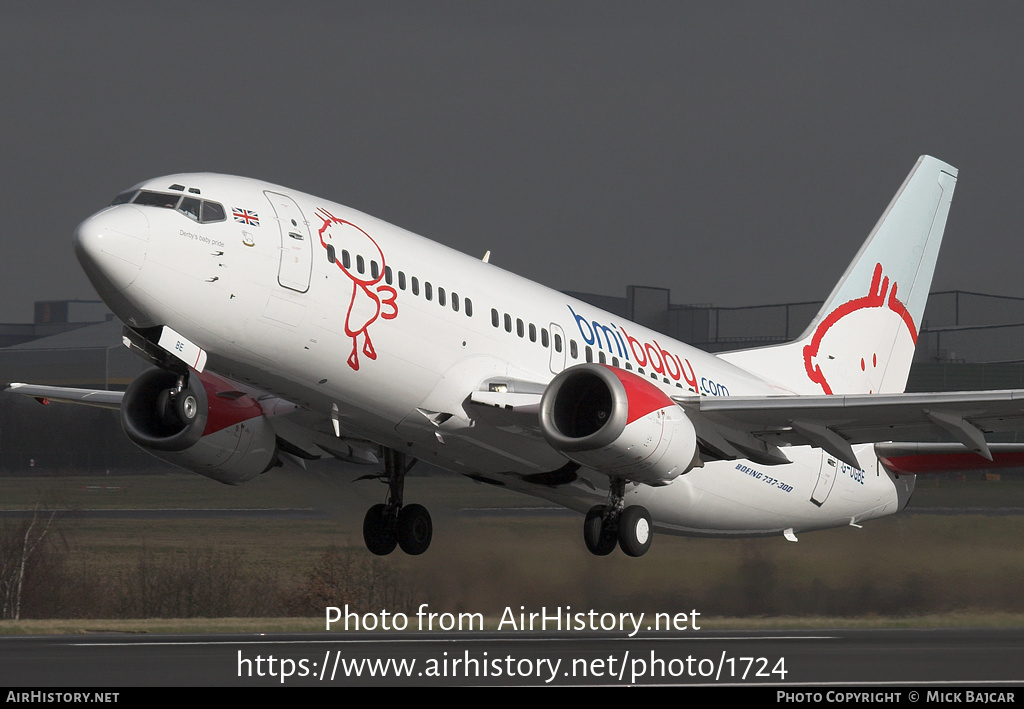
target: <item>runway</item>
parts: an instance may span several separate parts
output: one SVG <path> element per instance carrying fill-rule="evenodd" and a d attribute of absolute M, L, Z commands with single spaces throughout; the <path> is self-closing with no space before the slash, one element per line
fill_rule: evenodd
<path fill-rule="evenodd" d="M 326 519 L 332 516 L 325 511 L 309 508 L 226 508 L 212 509 L 170 508 L 148 509 L 128 508 L 130 509 L 95 509 L 59 510 L 55 513 L 56 519 L 145 519 L 149 520 L 170 519 L 243 519 L 288 520 Z M 30 519 L 34 516 L 48 516 L 49 510 L 0 510 L 0 519 Z"/>
<path fill-rule="evenodd" d="M 905 692 L 917 688 L 973 688 L 1002 693 L 1024 685 L 1024 630 L 1006 630 L 855 630 L 640 633 L 636 637 L 590 632 L 328 632 L 298 635 L 143 636 L 123 634 L 99 634 L 91 636 L 7 637 L 0 639 L 0 687 L 9 688 L 211 687 L 403 685 L 418 686 L 460 686 L 670 685 L 778 688 L 872 687 Z"/>
<path fill-rule="evenodd" d="M 58 519 L 142 519 L 150 520 L 167 519 L 234 519 L 299 520 L 328 519 L 334 516 L 328 511 L 312 508 L 225 508 L 205 509 L 183 508 L 162 508 L 150 509 L 126 508 L 122 509 L 93 509 L 59 510 L 55 513 Z M 488 507 L 484 508 L 465 508 L 452 511 L 453 516 L 468 518 L 509 517 L 578 517 L 579 513 L 561 507 Z M 998 516 L 1024 516 L 1024 507 L 927 507 L 923 508 L 909 508 L 899 513 L 903 515 L 914 515 L 959 516 L 972 515 L 989 517 Z M 0 510 L 0 520 L 11 519 L 30 519 L 34 516 L 49 514 L 49 510 Z"/>

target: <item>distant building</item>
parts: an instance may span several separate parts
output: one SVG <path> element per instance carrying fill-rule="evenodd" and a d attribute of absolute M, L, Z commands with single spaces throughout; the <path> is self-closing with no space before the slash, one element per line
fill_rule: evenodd
<path fill-rule="evenodd" d="M 101 301 L 37 301 L 34 322 L 30 324 L 0 324 L 0 383 L 17 381 L 100 389 L 124 389 L 133 378 L 148 366 L 142 359 L 128 351 L 121 342 L 122 325 Z M 21 396 L 1 396 L 0 401 L 0 471 L 19 474 L 67 474 L 77 472 L 101 473 L 108 470 L 167 470 L 171 468 L 130 443 L 121 431 L 116 412 L 81 406 L 57 405 L 45 406 Z"/>
<path fill-rule="evenodd" d="M 35 321 L 30 324 L 0 324 L 0 382 L 18 381 L 100 389 L 123 389 L 147 365 L 124 347 L 121 340 L 122 326 L 102 301 L 71 300 L 67 301 L 40 301 L 35 303 Z"/>

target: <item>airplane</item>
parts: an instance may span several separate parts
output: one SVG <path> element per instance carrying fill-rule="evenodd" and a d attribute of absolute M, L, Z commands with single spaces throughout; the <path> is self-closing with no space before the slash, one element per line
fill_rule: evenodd
<path fill-rule="evenodd" d="M 416 461 L 425 461 L 469 478 L 543 498 L 584 514 L 584 544 L 592 554 L 644 555 L 655 533 L 734 537 L 780 535 L 794 542 L 800 532 L 860 524 L 904 509 L 920 472 L 953 467 L 1022 465 L 1022 446 L 988 443 L 987 433 L 1021 429 L 1023 391 L 905 394 L 905 389 L 958 170 L 927 155 L 916 164 L 804 335 L 786 344 L 712 355 L 500 269 L 488 260 L 465 255 L 340 204 L 253 179 L 205 173 L 171 175 L 141 182 L 80 224 L 74 234 L 75 254 L 99 295 L 124 324 L 123 344 L 153 364 L 122 393 L 14 383 L 7 390 L 39 399 L 116 408 L 130 440 L 163 460 L 230 485 L 322 457 L 382 467 L 387 499 L 369 508 L 363 522 L 364 543 L 373 554 L 423 554 L 430 545 L 434 528 L 428 509 L 404 502 L 404 479 Z"/>

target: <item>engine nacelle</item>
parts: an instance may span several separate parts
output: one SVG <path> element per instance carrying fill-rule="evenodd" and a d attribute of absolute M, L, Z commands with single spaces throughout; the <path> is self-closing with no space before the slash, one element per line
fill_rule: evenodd
<path fill-rule="evenodd" d="M 696 433 L 685 413 L 659 388 L 644 378 L 627 371 L 599 364 L 582 364 L 567 369 L 556 376 L 547 387 L 541 401 L 540 412 L 541 429 L 550 445 L 574 461 L 608 475 L 653 485 L 665 485 L 699 463 Z"/>
<path fill-rule="evenodd" d="M 158 458 L 227 484 L 239 484 L 254 478 L 274 465 L 277 458 L 276 434 L 258 402 L 246 394 L 236 390 L 229 382 L 209 373 L 191 371 L 179 390 L 179 375 L 166 369 L 152 368 L 133 380 L 124 395 L 120 412 L 122 427 L 132 441 Z"/>

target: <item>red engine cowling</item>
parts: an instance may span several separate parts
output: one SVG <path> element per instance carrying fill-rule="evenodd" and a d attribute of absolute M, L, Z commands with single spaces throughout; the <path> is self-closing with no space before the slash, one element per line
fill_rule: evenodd
<path fill-rule="evenodd" d="M 557 450 L 576 462 L 611 476 L 652 485 L 665 485 L 699 463 L 696 433 L 685 413 L 659 388 L 645 379 L 630 372 L 599 364 L 581 364 L 565 370 L 556 376 L 547 387 L 541 401 L 540 424 L 545 438 Z"/>
<path fill-rule="evenodd" d="M 276 435 L 260 404 L 250 396 L 240 391 L 230 382 L 209 373 L 191 372 L 179 389 L 179 374 L 160 368 L 152 368 L 133 380 L 123 398 L 120 413 L 122 427 L 132 441 L 158 458 L 227 484 L 241 484 L 272 468 L 277 459 Z"/>

